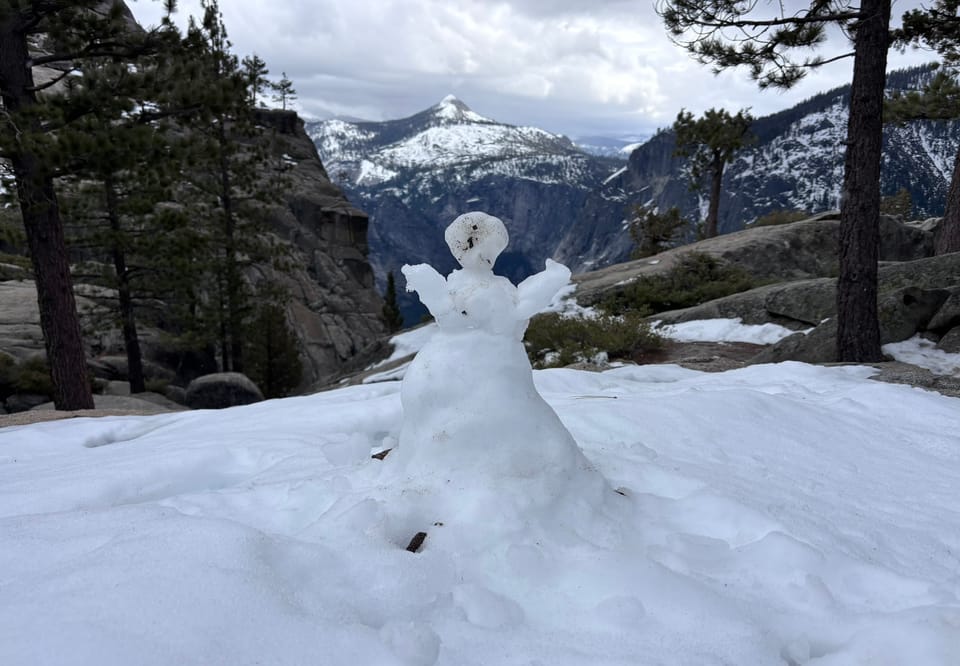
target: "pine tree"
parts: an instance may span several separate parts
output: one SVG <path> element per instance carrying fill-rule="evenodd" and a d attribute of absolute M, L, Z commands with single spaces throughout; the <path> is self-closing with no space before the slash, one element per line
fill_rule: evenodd
<path fill-rule="evenodd" d="M 153 48 L 154 33 L 133 31 L 123 3 L 98 0 L 77 0 L 71 3 L 0 0 L 0 99 L 3 105 L 0 120 L 0 155 L 9 161 L 16 181 L 16 193 L 22 216 L 37 288 L 41 323 L 54 389 L 54 404 L 61 410 L 92 408 L 94 404 L 87 375 L 81 330 L 73 292 L 65 235 L 55 185 L 57 166 L 63 162 L 62 148 L 51 137 L 51 132 L 65 127 L 93 110 L 85 107 L 55 107 L 41 100 L 38 94 L 46 89 L 49 98 L 57 86 L 91 58 L 110 58 L 122 63 Z M 34 77 L 38 67 L 49 67 L 51 79 L 39 83 Z M 175 6 L 171 0 L 164 3 L 169 15 Z"/>
<path fill-rule="evenodd" d="M 297 94 L 292 82 L 283 71 L 281 81 L 271 84 L 275 92 L 273 100 L 281 105 L 281 110 L 287 110 L 287 103 L 291 103 L 297 99 Z"/>
<path fill-rule="evenodd" d="M 676 154 L 690 159 L 692 186 L 695 190 L 702 187 L 704 177 L 709 177 L 710 184 L 708 212 L 704 225 L 705 238 L 715 237 L 718 233 L 719 204 L 724 168 L 738 151 L 750 144 L 755 138 L 748 132 L 754 119 L 745 109 L 732 116 L 725 110 L 710 109 L 700 118 L 695 120 L 692 113 L 681 110 L 672 128 L 676 135 Z"/>
<path fill-rule="evenodd" d="M 85 104 L 94 110 L 58 134 L 58 143 L 67 147 L 72 157 L 63 181 L 71 184 L 65 212 L 75 227 L 73 245 L 82 245 L 85 251 L 113 266 L 103 277 L 106 285 L 117 290 L 116 310 L 125 345 L 131 393 L 146 391 L 137 325 L 136 298 L 164 294 L 178 277 L 167 269 L 168 258 L 157 252 L 157 239 L 165 230 L 158 226 L 160 204 L 171 199 L 180 170 L 183 138 L 178 135 L 169 120 L 194 109 L 183 105 L 184 97 L 178 86 L 184 80 L 177 62 L 179 35 L 170 27 L 165 48 L 157 54 L 137 59 L 133 65 L 105 60 L 88 62 L 80 74 L 71 78 L 63 98 L 69 105 Z"/>
<path fill-rule="evenodd" d="M 199 83 L 204 94 L 199 112 L 192 116 L 187 127 L 193 146 L 192 160 L 186 174 L 189 184 L 183 189 L 182 196 L 204 231 L 207 253 L 197 266 L 205 265 L 211 278 L 204 290 L 195 294 L 196 333 L 214 329 L 223 371 L 243 372 L 244 327 L 252 312 L 250 284 L 244 279 L 244 269 L 257 262 L 278 260 L 283 254 L 283 248 L 264 232 L 265 205 L 278 200 L 286 183 L 271 167 L 265 149 L 264 133 L 254 121 L 247 91 L 247 80 L 231 48 L 216 0 L 202 0 L 204 15 L 200 23 L 192 20 L 186 40 L 197 55 Z"/>
<path fill-rule="evenodd" d="M 387 327 L 389 333 L 393 333 L 400 330 L 403 324 L 403 318 L 398 303 L 394 273 L 390 270 L 387 274 L 386 288 L 384 296 L 384 303 L 382 309 L 382 317 Z"/>
<path fill-rule="evenodd" d="M 672 207 L 664 213 L 660 213 L 652 206 L 636 205 L 633 210 L 633 215 L 629 229 L 631 237 L 635 244 L 635 248 L 631 253 L 631 259 L 637 259 L 647 257 L 660 253 L 673 245 L 684 228 L 689 226 L 688 220 L 683 219 L 677 207 Z"/>
<path fill-rule="evenodd" d="M 300 344 L 288 325 L 284 307 L 273 300 L 261 303 L 248 328 L 245 343 L 246 372 L 261 390 L 266 398 L 281 398 L 292 394 L 299 386 L 302 380 L 302 363 L 298 350 Z"/>
<path fill-rule="evenodd" d="M 248 101 L 249 106 L 253 107 L 260 104 L 259 99 L 261 94 L 270 84 L 266 76 L 270 73 L 265 63 L 258 55 L 254 54 L 251 56 L 245 56 L 242 60 L 243 75 L 245 79 L 249 96 Z"/>
<path fill-rule="evenodd" d="M 885 88 L 887 51 L 891 43 L 890 26 L 891 0 L 837 1 L 812 0 L 804 9 L 792 10 L 785 3 L 767 13 L 768 6 L 724 0 L 661 0 L 657 7 L 672 38 L 689 50 L 700 62 L 712 64 L 714 71 L 744 65 L 761 87 L 791 87 L 811 69 L 828 61 L 815 53 L 802 56 L 799 61 L 790 56 L 795 50 L 811 49 L 825 41 L 827 27 L 837 27 L 852 38 L 852 53 L 843 54 L 854 58 L 844 172 L 839 255 L 840 263 L 837 296 L 838 329 L 836 358 L 840 361 L 867 362 L 882 360 L 877 307 L 877 265 L 879 254 L 879 184 L 882 138 L 881 114 Z"/>

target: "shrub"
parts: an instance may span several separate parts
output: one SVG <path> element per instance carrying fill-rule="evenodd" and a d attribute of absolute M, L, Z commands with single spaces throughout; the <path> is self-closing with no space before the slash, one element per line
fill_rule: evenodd
<path fill-rule="evenodd" d="M 153 378 L 145 380 L 145 387 L 146 391 L 164 395 L 170 383 L 169 379 L 157 378 Z"/>
<path fill-rule="evenodd" d="M 15 378 L 13 386 L 16 393 L 25 393 L 52 396 L 54 391 L 48 363 L 43 357 L 35 356 L 18 365 L 15 371 Z"/>
<path fill-rule="evenodd" d="M 793 210 L 779 209 L 768 212 L 764 215 L 757 218 L 750 226 L 755 227 L 770 226 L 786 224 L 809 218 L 811 214 L 804 210 Z"/>
<path fill-rule="evenodd" d="M 610 295 L 601 302 L 600 307 L 610 314 L 634 312 L 654 313 L 694 306 L 720 297 L 747 290 L 755 286 L 755 281 L 745 270 L 734 266 L 726 266 L 712 256 L 696 252 L 689 252 L 679 259 L 677 265 L 664 274 L 639 277 L 620 291 Z"/>
<path fill-rule="evenodd" d="M 912 212 L 912 198 L 910 192 L 905 188 L 901 187 L 894 195 L 881 197 L 880 210 L 881 214 L 901 217 L 903 219 L 910 219 Z"/>
<path fill-rule="evenodd" d="M 633 218 L 630 223 L 629 232 L 635 245 L 631 255 L 631 259 L 639 259 L 657 254 L 675 245 L 679 236 L 684 228 L 689 227 L 690 223 L 682 217 L 678 208 L 674 206 L 661 214 L 653 207 L 638 205 L 633 208 Z"/>
<path fill-rule="evenodd" d="M 603 351 L 612 357 L 629 357 L 640 351 L 655 349 L 662 345 L 662 338 L 651 330 L 642 313 L 632 312 L 622 316 L 605 315 L 595 318 L 565 317 L 555 313 L 545 313 L 533 317 L 525 335 L 525 342 L 531 362 L 535 367 L 556 367 L 591 359 Z"/>
<path fill-rule="evenodd" d="M 299 353 L 299 341 L 288 325 L 284 308 L 274 304 L 263 304 L 246 330 L 246 346 L 244 351 L 245 371 L 249 378 L 259 387 L 266 398 L 275 398 L 286 397 L 296 391 L 302 381 L 303 369 Z"/>

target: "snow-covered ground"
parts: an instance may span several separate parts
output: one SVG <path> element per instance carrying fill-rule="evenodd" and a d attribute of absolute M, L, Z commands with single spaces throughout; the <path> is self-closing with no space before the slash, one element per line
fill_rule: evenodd
<path fill-rule="evenodd" d="M 59 421 L 0 430 L 0 665 L 330 664 L 567 665 L 957 665 L 960 656 L 960 401 L 915 388 L 871 381 L 872 369 L 783 363 L 708 375 L 672 366 L 626 366 L 599 373 L 560 369 L 535 372 L 536 384 L 610 488 L 595 524 L 585 526 L 560 508 L 526 524 L 509 524 L 496 505 L 463 507 L 456 498 L 428 524 L 412 523 L 396 510 L 419 491 L 371 453 L 395 446 L 402 418 L 398 382 L 383 382 L 226 410 Z M 429 533 L 419 553 L 405 550 L 415 531 Z M 466 526 L 448 518 L 468 510 L 481 518 Z M 408 349 L 424 344 L 423 332 L 405 334 Z"/>

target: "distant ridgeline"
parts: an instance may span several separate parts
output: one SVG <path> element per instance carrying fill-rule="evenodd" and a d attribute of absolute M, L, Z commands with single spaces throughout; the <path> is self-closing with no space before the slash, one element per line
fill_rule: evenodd
<path fill-rule="evenodd" d="M 403 263 L 428 262 L 445 271 L 455 267 L 438 233 L 459 213 L 480 209 L 503 219 L 512 235 L 511 251 L 502 256 L 497 271 L 517 280 L 541 269 L 545 258 L 554 257 L 578 273 L 628 259 L 632 244 L 625 221 L 633 204 L 653 202 L 662 209 L 677 205 L 686 217 L 699 220 L 706 205 L 706 195 L 689 190 L 684 160 L 673 157 L 674 139 L 671 131 L 661 131 L 632 152 L 628 163 L 587 154 L 567 139 L 536 128 L 506 125 L 479 115 L 453 96 L 409 118 L 382 122 L 331 120 L 307 124 L 307 128 L 333 181 L 341 185 L 351 200 L 370 215 L 370 258 L 382 290 L 388 270 L 396 273 Z M 753 129 L 759 142 L 741 153 L 726 170 L 719 224 L 720 233 L 736 231 L 772 210 L 820 211 L 838 208 L 842 177 L 849 85 L 813 97 L 789 109 L 756 120 Z M 916 219 L 941 214 L 960 136 L 960 123 L 919 122 L 886 128 L 882 191 L 888 196 L 905 187 L 911 195 Z M 917 89 L 932 73 L 930 66 L 890 73 L 889 89 Z M 420 318 L 414 298 L 400 299 L 408 325 Z"/>
<path fill-rule="evenodd" d="M 719 229 L 722 234 L 738 230 L 773 210 L 803 210 L 813 213 L 839 208 L 849 96 L 848 85 L 815 96 L 788 109 L 756 120 L 752 129 L 758 140 L 753 147 L 743 150 L 726 169 L 720 206 Z M 911 194 L 913 219 L 941 215 L 960 139 L 960 122 L 921 122 L 886 126 L 881 183 L 883 195 L 888 196 L 904 188 Z M 675 137 L 671 131 L 661 131 L 631 154 L 628 171 L 617 178 L 620 187 L 631 194 L 631 201 L 652 202 L 662 209 L 678 206 L 685 217 L 699 219 L 707 204 L 705 192 L 691 192 L 687 186 L 685 162 L 672 157 Z M 917 90 L 933 73 L 930 65 L 889 73 L 888 90 Z M 621 225 L 615 220 L 594 231 L 594 244 L 584 254 L 594 256 L 623 236 Z"/>

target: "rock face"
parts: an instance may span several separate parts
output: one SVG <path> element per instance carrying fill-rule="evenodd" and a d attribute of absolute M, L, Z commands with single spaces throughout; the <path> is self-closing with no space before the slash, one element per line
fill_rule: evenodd
<path fill-rule="evenodd" d="M 266 278 L 278 280 L 288 288 L 292 298 L 287 310 L 288 318 L 301 344 L 305 385 L 327 381 L 373 344 L 386 332 L 380 316 L 383 301 L 375 288 L 372 268 L 368 260 L 368 216 L 349 202 L 339 188 L 331 183 L 312 142 L 305 132 L 303 123 L 293 111 L 260 110 L 257 121 L 269 129 L 273 156 L 289 167 L 286 173 L 293 185 L 284 205 L 272 208 L 268 221 L 280 238 L 288 242 L 293 250 L 293 267 L 280 275 L 270 266 L 254 267 L 249 276 L 254 282 Z"/>
<path fill-rule="evenodd" d="M 249 378 L 240 373 L 214 373 L 193 380 L 187 388 L 186 393 L 186 405 L 193 409 L 218 409 L 255 403 L 264 399 L 260 390 Z"/>
<path fill-rule="evenodd" d="M 673 267 L 678 259 L 689 252 L 700 252 L 714 257 L 727 264 L 738 266 L 758 280 L 783 281 L 837 275 L 838 269 L 839 213 L 830 212 L 801 221 L 788 224 L 750 228 L 672 249 L 652 257 L 626 262 L 575 276 L 578 303 L 595 304 L 601 296 L 615 290 L 626 281 L 638 276 L 662 273 Z M 890 216 L 881 216 L 880 226 L 881 236 L 880 258 L 884 261 L 907 261 L 924 258 L 932 253 L 932 231 L 905 224 Z"/>
<path fill-rule="evenodd" d="M 291 295 L 286 314 L 300 344 L 304 387 L 328 381 L 379 341 L 385 330 L 380 318 L 382 302 L 375 289 L 372 270 L 367 258 L 367 215 L 349 203 L 339 189 L 330 182 L 311 140 L 305 134 L 302 121 L 293 112 L 260 110 L 257 123 L 267 128 L 267 138 L 274 158 L 286 166 L 291 188 L 283 204 L 268 208 L 268 222 L 273 231 L 291 247 L 291 268 L 279 274 L 272 266 L 253 266 L 246 276 L 254 284 L 267 279 L 283 284 Z M 21 360 L 44 352 L 35 287 L 30 280 L 0 282 L 0 349 Z M 109 379 L 124 379 L 126 363 L 119 331 L 91 333 L 93 326 L 84 326 L 89 330 L 85 339 L 97 373 Z M 148 361 L 165 361 L 157 331 L 142 327 L 141 338 L 149 377 L 171 379 L 170 372 Z M 96 311 L 98 299 L 113 296 L 100 288 L 77 283 L 78 308 L 82 315 Z"/>

